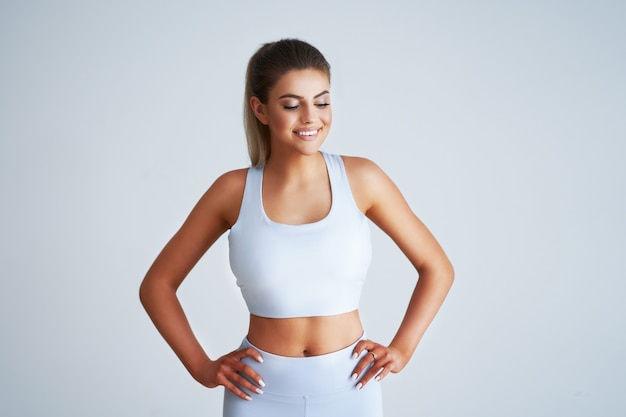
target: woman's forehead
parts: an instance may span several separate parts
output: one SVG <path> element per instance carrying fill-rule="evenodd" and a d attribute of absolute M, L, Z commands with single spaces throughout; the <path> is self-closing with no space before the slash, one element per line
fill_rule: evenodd
<path fill-rule="evenodd" d="M 321 95 L 329 93 L 330 83 L 328 77 L 324 72 L 314 69 L 304 69 L 302 70 L 292 70 L 283 75 L 274 86 L 270 94 L 274 98 L 279 98 L 285 96 L 295 96 L 305 98 L 315 98 Z"/>

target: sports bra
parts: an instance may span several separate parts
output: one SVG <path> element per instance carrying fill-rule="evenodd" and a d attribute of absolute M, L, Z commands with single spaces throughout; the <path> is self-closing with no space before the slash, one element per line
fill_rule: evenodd
<path fill-rule="evenodd" d="M 250 313 L 261 317 L 282 318 L 326 316 L 344 313 L 357 309 L 371 258 L 371 245 L 368 219 L 357 207 L 351 191 L 341 156 L 322 152 L 330 180 L 332 201 L 330 210 L 324 218 L 316 222 L 296 225 L 277 223 L 268 218 L 263 208 L 262 195 L 263 166 L 248 169 L 242 202 L 238 218 L 228 234 L 230 265 Z"/>

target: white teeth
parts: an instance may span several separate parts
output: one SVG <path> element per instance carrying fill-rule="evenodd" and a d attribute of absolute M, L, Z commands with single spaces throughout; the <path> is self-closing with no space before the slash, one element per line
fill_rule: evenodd
<path fill-rule="evenodd" d="M 318 133 L 317 129 L 316 131 L 307 131 L 297 132 L 298 135 L 305 136 L 312 136 Z"/>

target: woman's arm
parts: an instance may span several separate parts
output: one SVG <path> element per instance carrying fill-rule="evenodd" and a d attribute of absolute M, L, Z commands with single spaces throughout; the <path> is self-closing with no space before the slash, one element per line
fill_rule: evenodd
<path fill-rule="evenodd" d="M 250 399 L 236 384 L 255 392 L 260 388 L 252 384 L 237 372 L 244 373 L 255 381 L 260 381 L 260 377 L 250 368 L 241 363 L 239 359 L 248 356 L 260 361 L 260 354 L 253 349 L 232 352 L 214 361 L 209 358 L 194 335 L 176 294 L 178 288 L 192 268 L 216 240 L 234 224 L 238 215 L 243 193 L 246 171 L 238 170 L 222 175 L 203 195 L 179 230 L 166 245 L 148 271 L 140 287 L 140 300 L 158 330 L 194 378 L 207 387 L 222 385 L 244 399 Z"/>
<path fill-rule="evenodd" d="M 418 344 L 443 302 L 452 284 L 454 275 L 453 267 L 439 244 L 431 233 L 412 211 L 398 189 L 388 176 L 371 161 L 360 158 L 345 158 L 346 167 L 355 199 L 360 209 L 395 242 L 415 268 L 418 274 L 418 279 L 403 320 L 394 338 L 388 347 L 369 341 L 362 341 L 355 347 L 355 352 L 358 356 L 365 349 L 375 354 L 364 356 L 355 369 L 355 374 L 359 375 L 372 362 L 377 362 L 364 375 L 360 382 L 363 387 L 373 376 L 378 380 L 382 379 L 390 372 L 399 372 L 408 363 Z"/>

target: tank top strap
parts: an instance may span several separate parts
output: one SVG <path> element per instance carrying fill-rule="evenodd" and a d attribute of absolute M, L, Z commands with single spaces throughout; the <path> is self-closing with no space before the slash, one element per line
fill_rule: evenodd
<path fill-rule="evenodd" d="M 246 182 L 244 188 L 244 192 L 240 209 L 239 218 L 242 219 L 262 219 L 261 195 L 263 172 L 263 167 L 257 167 L 249 166 L 246 178 Z"/>
<path fill-rule="evenodd" d="M 348 179 L 342 157 L 336 154 L 330 154 L 322 152 L 325 158 L 332 190 L 333 206 L 333 210 L 338 209 L 343 209 L 352 210 L 357 208 Z"/>

